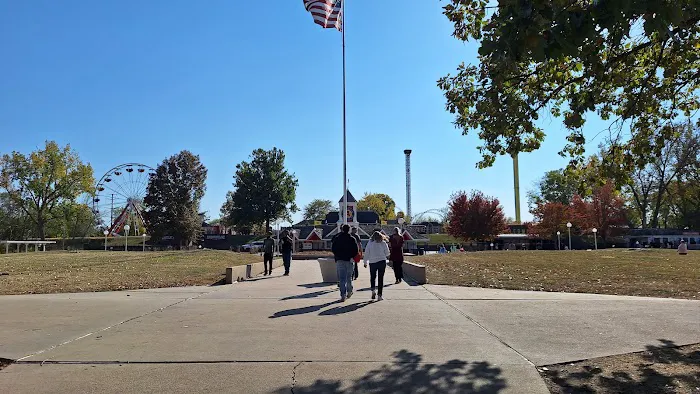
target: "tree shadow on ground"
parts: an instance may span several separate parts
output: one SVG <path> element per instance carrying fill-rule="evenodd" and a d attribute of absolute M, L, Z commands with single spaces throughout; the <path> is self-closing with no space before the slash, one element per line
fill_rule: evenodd
<path fill-rule="evenodd" d="M 308 386 L 294 385 L 292 392 L 296 394 L 325 393 L 341 393 L 345 394 L 358 393 L 475 393 L 480 394 L 497 393 L 506 388 L 506 381 L 501 376 L 502 370 L 486 362 L 468 362 L 460 360 L 451 360 L 442 364 L 422 362 L 422 356 L 407 350 L 401 350 L 393 354 L 394 361 L 372 370 L 353 380 L 328 380 L 320 379 Z M 277 393 L 289 393 L 289 388 L 277 390 Z"/>
<path fill-rule="evenodd" d="M 334 293 L 336 291 L 334 290 L 321 290 L 323 291 L 318 291 L 310 293 L 306 293 L 304 294 L 285 297 L 280 299 L 280 300 L 284 301 L 285 300 L 304 299 L 313 298 L 319 297 L 326 294 Z"/>
<path fill-rule="evenodd" d="M 693 392 L 700 386 L 700 350 L 690 351 L 679 349 L 673 341 L 660 339 L 661 345 L 647 345 L 647 351 L 623 355 L 599 358 L 575 363 L 550 366 L 548 371 L 541 371 L 542 375 L 549 384 L 550 390 L 554 393 L 625 393 L 631 394 Z"/>

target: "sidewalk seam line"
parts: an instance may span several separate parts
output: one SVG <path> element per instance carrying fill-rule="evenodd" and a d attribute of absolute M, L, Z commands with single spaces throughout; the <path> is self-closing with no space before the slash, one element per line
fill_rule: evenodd
<path fill-rule="evenodd" d="M 517 354 L 533 367 L 537 366 L 523 354 L 511 346 L 502 339 L 495 334 L 484 326 L 464 312 L 452 304 L 437 293 L 432 291 L 428 289 L 422 285 L 423 288 L 430 293 L 447 305 L 456 311 L 461 315 L 476 325 L 484 331 L 496 339 L 502 344 Z"/>
<path fill-rule="evenodd" d="M 176 302 L 142 314 L 122 321 L 112 325 L 63 342 L 45 349 L 38 351 L 17 359 L 17 362 L 51 351 L 57 348 L 77 341 L 93 335 L 102 332 L 129 322 L 166 309 L 179 304 L 221 290 L 219 289 L 212 290 L 214 291 L 199 294 Z M 49 361 L 47 360 L 42 361 L 42 363 Z"/>

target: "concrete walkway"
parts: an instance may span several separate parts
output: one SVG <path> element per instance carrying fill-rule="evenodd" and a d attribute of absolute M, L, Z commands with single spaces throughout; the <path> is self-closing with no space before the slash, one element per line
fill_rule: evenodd
<path fill-rule="evenodd" d="M 700 301 L 494 290 L 430 285 L 422 286 L 392 285 L 385 289 L 385 301 L 369 303 L 368 270 L 361 269 L 358 292 L 346 303 L 338 303 L 337 286 L 322 284 L 317 262 L 293 262 L 291 277 L 282 277 L 278 269 L 274 275 L 228 286 L 179 288 L 83 294 L 0 296 L 0 357 L 20 360 L 0 372 L 1 391 L 11 393 L 101 392 L 120 393 L 171 392 L 246 392 L 295 393 L 416 392 L 544 393 L 548 392 L 537 372 L 536 366 L 641 350 L 661 343 L 680 345 L 700 342 Z M 392 283 L 393 271 L 387 270 L 387 280 Z"/>

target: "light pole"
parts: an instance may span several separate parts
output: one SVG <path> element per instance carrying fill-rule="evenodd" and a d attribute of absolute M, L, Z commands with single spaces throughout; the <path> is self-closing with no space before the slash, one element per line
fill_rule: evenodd
<path fill-rule="evenodd" d="M 295 252 L 296 244 L 296 236 L 297 230 L 293 230 L 291 231 L 292 235 L 293 243 L 292 241 L 293 247 L 293 253 L 297 253 Z"/>
<path fill-rule="evenodd" d="M 560 238 L 561 232 L 559 231 L 556 232 L 558 241 L 557 246 L 557 250 L 558 250 L 562 249 L 560 248 L 561 244 Z"/>
<path fill-rule="evenodd" d="M 130 227 L 128 224 L 124 226 L 125 236 L 125 251 L 128 251 L 128 236 L 130 228 Z"/>
<path fill-rule="evenodd" d="M 592 230 L 594 237 L 595 250 L 597 250 L 597 230 L 598 232 L 597 228 L 593 228 Z"/>
<path fill-rule="evenodd" d="M 571 237 L 571 230 L 572 224 L 573 223 L 569 222 L 567 224 L 568 233 L 569 243 L 569 250 L 572 250 Z"/>
<path fill-rule="evenodd" d="M 108 230 L 104 230 L 103 233 L 105 237 L 104 248 L 105 251 L 107 251 L 107 237 L 109 233 L 109 231 Z"/>
<path fill-rule="evenodd" d="M 146 238 L 147 235 L 145 233 L 142 235 L 143 239 L 143 252 L 145 252 L 145 248 Z"/>

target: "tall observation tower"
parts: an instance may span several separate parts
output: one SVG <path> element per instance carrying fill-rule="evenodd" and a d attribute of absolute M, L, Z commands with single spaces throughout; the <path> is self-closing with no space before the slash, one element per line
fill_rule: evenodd
<path fill-rule="evenodd" d="M 521 225 L 520 201 L 519 178 L 518 153 L 512 155 L 513 161 L 514 182 L 515 204 L 515 224 Z"/>
<path fill-rule="evenodd" d="M 405 151 L 404 149 L 405 159 L 406 183 L 406 216 L 409 220 L 412 218 L 411 213 L 412 213 L 411 208 L 411 177 L 410 156 L 413 150 L 407 149 Z"/>

